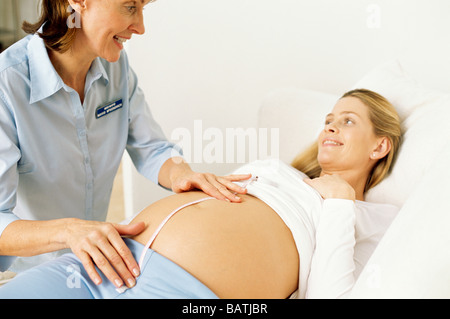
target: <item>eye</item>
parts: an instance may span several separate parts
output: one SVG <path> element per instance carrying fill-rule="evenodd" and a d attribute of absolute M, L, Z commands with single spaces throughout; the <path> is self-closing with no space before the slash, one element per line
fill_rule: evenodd
<path fill-rule="evenodd" d="M 137 9 L 137 7 L 135 6 L 126 6 L 126 10 L 127 9 L 129 13 L 135 13 Z"/>
<path fill-rule="evenodd" d="M 350 118 L 346 118 L 344 121 L 345 124 L 348 125 L 354 124 L 354 121 Z"/>

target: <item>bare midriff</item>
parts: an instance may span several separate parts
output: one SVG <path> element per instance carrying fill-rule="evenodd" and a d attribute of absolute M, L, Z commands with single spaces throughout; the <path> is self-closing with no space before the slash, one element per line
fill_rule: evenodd
<path fill-rule="evenodd" d="M 239 195 L 243 200 L 239 203 L 233 203 L 212 199 L 182 209 L 167 222 L 152 244 L 152 249 L 179 265 L 207 286 L 220 298 L 286 298 L 298 288 L 299 259 L 298 252 L 291 232 L 276 212 L 262 201 L 250 195 Z M 144 232 L 132 238 L 144 246 L 161 222 L 175 209 L 192 201 L 207 197 L 205 193 L 197 191 L 178 194 L 167 197 L 154 203 L 141 212 L 131 223 L 144 221 L 147 227 Z"/>

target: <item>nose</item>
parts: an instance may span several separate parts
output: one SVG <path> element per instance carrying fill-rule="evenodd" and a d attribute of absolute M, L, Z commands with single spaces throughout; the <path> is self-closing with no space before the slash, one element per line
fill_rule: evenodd
<path fill-rule="evenodd" d="M 325 132 L 334 133 L 338 133 L 338 129 L 333 123 L 333 122 L 330 123 L 325 125 L 325 129 L 324 127 Z"/>
<path fill-rule="evenodd" d="M 137 14 L 135 20 L 132 25 L 130 25 L 129 29 L 134 33 L 140 35 L 144 34 L 145 32 L 145 27 L 144 23 L 143 10 L 140 10 Z"/>

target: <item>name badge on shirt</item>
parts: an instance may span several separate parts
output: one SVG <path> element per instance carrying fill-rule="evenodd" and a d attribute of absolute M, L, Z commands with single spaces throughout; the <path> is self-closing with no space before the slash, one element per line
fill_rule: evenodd
<path fill-rule="evenodd" d="M 96 109 L 95 115 L 97 119 L 98 119 L 111 113 L 123 107 L 123 104 L 122 99 L 120 99 L 116 101 L 108 104 L 104 106 L 101 106 Z"/>

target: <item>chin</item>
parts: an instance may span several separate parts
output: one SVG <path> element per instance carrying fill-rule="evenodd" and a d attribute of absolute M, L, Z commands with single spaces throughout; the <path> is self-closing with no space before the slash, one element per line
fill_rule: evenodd
<path fill-rule="evenodd" d="M 319 154 L 317 158 L 318 161 L 321 166 L 324 165 L 330 164 L 337 161 L 336 160 L 333 156 L 331 156 L 327 155 L 329 154 Z"/>
<path fill-rule="evenodd" d="M 335 158 L 327 157 L 321 157 L 323 158 L 318 158 L 318 162 L 320 167 L 322 168 L 322 171 L 332 170 L 331 171 L 341 168 L 345 166 L 345 160 L 344 162 L 341 160 L 334 157 Z"/>
<path fill-rule="evenodd" d="M 120 54 L 117 56 L 112 56 L 102 57 L 107 61 L 113 63 L 113 62 L 117 62 L 119 59 L 120 58 Z"/>
<path fill-rule="evenodd" d="M 117 62 L 119 59 L 121 55 L 121 50 L 118 50 L 116 47 L 115 50 L 105 50 L 101 56 L 103 59 L 109 62 Z"/>

